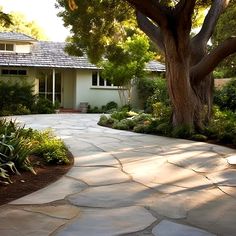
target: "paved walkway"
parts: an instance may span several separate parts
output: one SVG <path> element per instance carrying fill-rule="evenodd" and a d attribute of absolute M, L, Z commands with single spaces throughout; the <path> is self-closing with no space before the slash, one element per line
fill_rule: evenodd
<path fill-rule="evenodd" d="M 187 236 L 236 235 L 236 169 L 227 163 L 227 157 L 235 155 L 235 150 L 208 144 L 115 130 L 97 126 L 99 115 L 79 114 L 56 114 L 54 115 L 37 115 L 16 117 L 20 121 L 26 123 L 28 127 L 43 129 L 52 127 L 57 135 L 63 139 L 75 157 L 75 165 L 64 177 L 47 187 L 1 207 L 0 212 L 0 236 L 88 236 L 132 235 L 139 236 L 149 235 L 162 236 Z"/>

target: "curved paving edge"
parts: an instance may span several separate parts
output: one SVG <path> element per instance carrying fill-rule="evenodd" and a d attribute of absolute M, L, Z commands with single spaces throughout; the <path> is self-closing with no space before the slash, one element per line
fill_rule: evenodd
<path fill-rule="evenodd" d="M 56 114 L 46 115 L 18 116 L 17 120 L 23 122 L 29 127 L 40 129 L 53 128 L 57 136 L 61 137 L 75 157 L 75 165 L 64 177 L 47 187 L 1 207 L 0 212 L 0 236 L 21 236 L 25 235 L 44 236 L 48 235 L 55 236 L 96 235 L 130 235 L 141 236 L 145 235 L 166 236 L 190 236 L 235 235 L 236 215 L 236 170 L 227 163 L 235 154 L 235 150 L 203 143 L 168 138 L 109 129 L 96 125 L 99 115 L 83 114 Z"/>

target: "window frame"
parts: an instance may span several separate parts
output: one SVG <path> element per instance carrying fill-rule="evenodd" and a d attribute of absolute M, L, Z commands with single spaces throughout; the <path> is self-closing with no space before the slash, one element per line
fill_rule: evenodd
<path fill-rule="evenodd" d="M 0 49 L 0 52 L 15 52 L 15 44 L 13 43 L 1 43 L 0 41 L 0 45 L 3 45 L 4 49 Z M 10 46 L 12 47 L 12 50 L 8 50 L 7 47 Z"/>
<path fill-rule="evenodd" d="M 102 78 L 99 72 L 100 71 L 93 71 L 92 73 L 91 88 L 104 89 L 118 89 L 118 86 L 116 86 L 112 83 L 107 81 L 107 80 Z M 95 77 L 96 75 L 96 79 Z"/>

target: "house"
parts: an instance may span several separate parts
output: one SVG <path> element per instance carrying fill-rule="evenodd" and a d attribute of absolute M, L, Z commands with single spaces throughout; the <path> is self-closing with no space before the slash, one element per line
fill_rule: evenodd
<path fill-rule="evenodd" d="M 20 33 L 6 32 L 0 32 L 0 80 L 11 81 L 24 80 L 31 81 L 34 85 L 35 93 L 50 99 L 54 103 L 56 100 L 60 102 L 61 107 L 69 109 L 78 109 L 81 103 L 85 102 L 90 104 L 92 106 L 97 106 L 99 107 L 106 104 L 111 101 L 114 101 L 120 104 L 120 100 L 118 92 L 118 88 L 109 82 L 101 78 L 99 74 L 100 69 L 95 65 L 90 63 L 86 55 L 79 57 L 69 55 L 64 51 L 65 43 L 42 41 L 38 41 L 31 37 Z M 146 70 L 150 71 L 154 73 L 158 72 L 162 72 L 166 69 L 162 64 L 153 61 L 147 64 Z M 135 104 L 137 96 L 130 100 Z"/>

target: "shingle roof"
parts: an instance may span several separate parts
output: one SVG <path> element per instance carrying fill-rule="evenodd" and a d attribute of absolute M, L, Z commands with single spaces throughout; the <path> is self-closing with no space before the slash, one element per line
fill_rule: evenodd
<path fill-rule="evenodd" d="M 35 41 L 37 40 L 33 38 L 22 33 L 10 32 L 0 32 L 0 41 L 19 41 L 30 42 Z"/>
<path fill-rule="evenodd" d="M 33 67 L 56 68 L 66 68 L 89 69 L 99 69 L 97 66 L 89 62 L 88 57 L 85 55 L 80 57 L 68 55 L 64 50 L 66 43 L 59 42 L 37 41 L 32 45 L 31 53 L 18 53 L 10 52 L 12 53 L 2 52 L 0 54 L 0 66 L 10 66 Z M 164 65 L 163 65 L 158 62 L 152 61 L 147 64 L 146 71 L 164 71 L 165 69 Z M 2 36 L 0 33 L 0 37 Z"/>
<path fill-rule="evenodd" d="M 155 60 L 148 62 L 146 65 L 146 69 L 147 71 L 160 72 L 165 72 L 165 65 L 157 61 L 153 61 Z"/>

